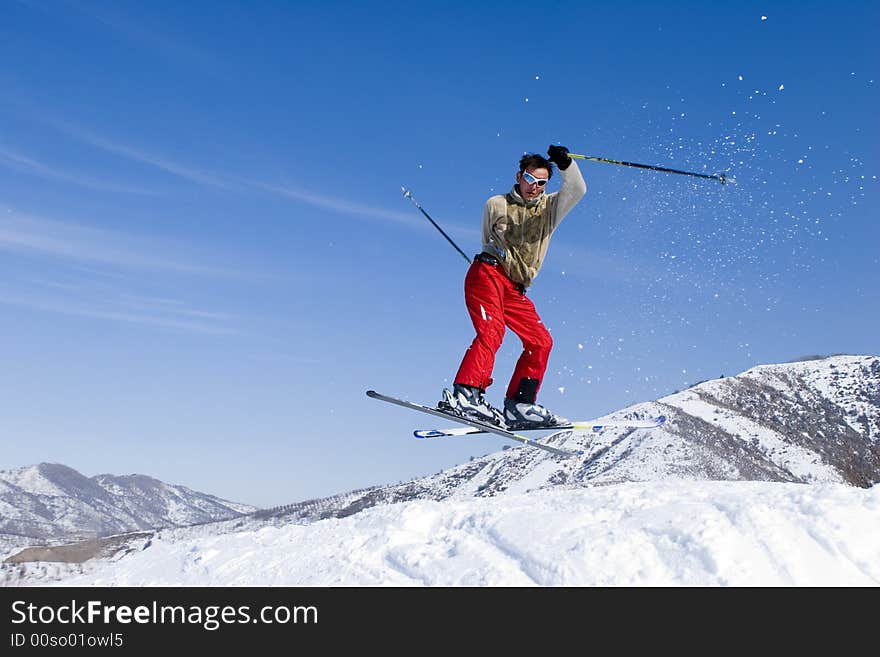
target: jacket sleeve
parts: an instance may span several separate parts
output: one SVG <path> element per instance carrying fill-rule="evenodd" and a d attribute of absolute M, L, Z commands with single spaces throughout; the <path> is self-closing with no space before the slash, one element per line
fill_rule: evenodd
<path fill-rule="evenodd" d="M 495 201 L 496 197 L 490 197 L 484 205 L 482 219 L 482 244 L 483 250 L 500 258 L 505 259 L 506 255 L 503 247 L 497 243 L 493 229 L 493 222 L 497 214 L 497 210 L 493 210 L 493 204 Z"/>
<path fill-rule="evenodd" d="M 560 172 L 562 176 L 562 183 L 558 192 L 553 195 L 550 220 L 551 224 L 551 231 L 555 229 L 572 208 L 579 202 L 586 192 L 586 184 L 575 160 L 566 170 Z"/>

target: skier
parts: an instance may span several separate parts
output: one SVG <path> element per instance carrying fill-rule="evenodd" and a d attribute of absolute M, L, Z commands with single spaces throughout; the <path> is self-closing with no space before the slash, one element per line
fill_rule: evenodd
<path fill-rule="evenodd" d="M 528 154 L 521 158 L 515 184 L 509 193 L 490 197 L 484 206 L 482 222 L 483 251 L 475 257 L 465 279 L 465 298 L 468 311 L 476 331 L 476 336 L 465 354 L 455 378 L 452 391 L 445 389 L 438 407 L 468 417 L 511 429 L 559 425 L 568 422 L 537 403 L 537 396 L 546 368 L 553 341 L 526 292 L 542 266 L 552 234 L 564 217 L 585 194 L 586 185 L 578 167 L 569 156 L 567 147 L 550 145 L 547 158 L 537 154 Z M 506 392 L 503 412 L 487 403 L 484 394 L 493 381 L 491 377 L 496 354 L 502 343 L 506 325 L 522 340 L 523 349 Z M 545 194 L 545 187 L 552 175 L 554 163 L 561 172 L 562 182 L 558 192 Z"/>

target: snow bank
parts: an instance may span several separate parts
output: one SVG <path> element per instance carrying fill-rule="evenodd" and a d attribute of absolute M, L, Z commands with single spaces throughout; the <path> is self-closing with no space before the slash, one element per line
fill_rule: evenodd
<path fill-rule="evenodd" d="M 101 562 L 56 584 L 76 586 L 296 586 L 301 585 L 378 586 L 610 586 L 719 585 L 877 586 L 880 582 L 880 484 L 868 490 L 837 484 L 795 484 L 685 480 L 621 484 L 439 502 L 419 501 L 370 509 L 346 519 L 321 521 L 307 526 L 266 527 L 256 531 L 171 542 L 158 537 L 148 548 L 113 562 Z"/>

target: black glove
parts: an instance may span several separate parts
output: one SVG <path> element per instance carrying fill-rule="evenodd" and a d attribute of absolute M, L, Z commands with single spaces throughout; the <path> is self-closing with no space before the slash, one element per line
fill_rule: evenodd
<path fill-rule="evenodd" d="M 565 146 L 550 145 L 547 152 L 550 161 L 556 164 L 558 168 L 562 171 L 568 168 L 572 161 L 568 154 L 569 150 Z"/>

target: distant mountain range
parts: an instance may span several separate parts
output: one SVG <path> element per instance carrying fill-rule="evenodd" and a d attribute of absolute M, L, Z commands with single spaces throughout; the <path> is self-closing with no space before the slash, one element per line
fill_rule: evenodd
<path fill-rule="evenodd" d="M 194 491 L 184 486 L 170 485 L 143 475 L 116 476 L 105 474 L 88 478 L 71 468 L 60 464 L 41 463 L 37 465 L 0 472 L 0 547 L 42 544 L 48 542 L 70 541 L 148 529 L 210 522 L 237 517 L 255 510 L 255 508 Z"/>
<path fill-rule="evenodd" d="M 880 357 L 843 355 L 775 365 L 761 365 L 735 376 L 707 381 L 655 401 L 637 404 L 596 420 L 647 418 L 663 414 L 668 420 L 661 428 L 558 432 L 545 439 L 553 445 L 585 451 L 584 458 L 562 458 L 534 448 L 513 446 L 432 475 L 404 483 L 359 490 L 259 511 L 142 476 L 86 478 L 66 466 L 44 464 L 0 474 L 0 531 L 44 538 L 75 535 L 99 535 L 159 527 L 179 527 L 161 531 L 165 539 L 252 529 L 268 524 L 308 523 L 325 518 L 350 516 L 370 507 L 419 499 L 439 500 L 526 492 L 537 489 L 605 485 L 630 481 L 673 480 L 750 480 L 810 483 L 832 482 L 867 488 L 880 481 Z M 42 552 L 20 560 L 50 560 Z M 479 435 L 436 440 L 483 440 Z M 198 527 L 179 526 L 221 521 Z M 150 538 L 136 539 L 146 545 Z"/>

